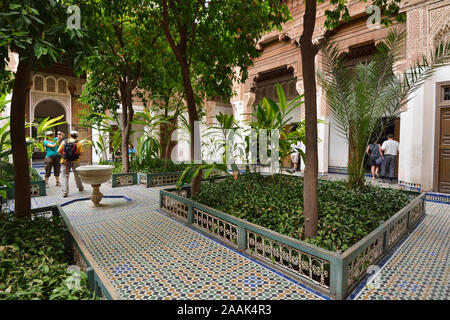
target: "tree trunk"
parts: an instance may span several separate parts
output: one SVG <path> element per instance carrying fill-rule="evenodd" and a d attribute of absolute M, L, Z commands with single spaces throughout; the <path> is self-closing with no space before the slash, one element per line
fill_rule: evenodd
<path fill-rule="evenodd" d="M 129 155 L 128 148 L 129 140 L 131 129 L 131 122 L 133 118 L 134 114 L 132 106 L 131 91 L 129 88 L 128 84 L 125 84 L 121 90 L 122 110 L 122 120 L 121 118 L 122 126 L 122 142 L 121 146 L 122 166 L 122 173 L 129 173 Z"/>
<path fill-rule="evenodd" d="M 13 161 L 16 174 L 14 187 L 15 197 L 15 214 L 17 218 L 31 217 L 31 193 L 29 167 L 26 145 L 25 128 L 25 108 L 27 96 L 27 87 L 31 70 L 30 64 L 25 60 L 20 59 L 15 77 L 13 92 L 11 103 L 11 119 L 10 128 L 11 144 L 13 147 Z"/>
<path fill-rule="evenodd" d="M 167 164 L 168 160 L 170 157 L 168 151 L 169 153 L 169 149 L 170 141 L 171 137 L 169 137 L 169 125 L 165 123 L 163 124 L 164 123 L 160 124 L 160 128 L 161 126 L 163 127 L 164 145 L 164 151 L 162 157 L 164 160 L 164 168 L 167 168 Z M 164 112 L 165 120 L 167 120 L 168 116 L 169 101 L 170 97 L 165 101 L 165 108 Z M 168 121 L 171 122 L 171 120 Z"/>
<path fill-rule="evenodd" d="M 174 116 L 170 121 L 169 119 L 170 124 L 170 128 L 166 123 L 165 130 L 166 128 L 165 136 L 166 142 L 164 154 L 164 168 L 167 168 L 167 164 L 168 160 L 171 160 L 171 152 L 174 148 L 171 148 L 171 140 L 173 132 L 175 131 L 174 128 L 176 125 L 178 117 Z"/>
<path fill-rule="evenodd" d="M 162 26 L 167 39 L 176 57 L 181 69 L 185 98 L 188 106 L 189 124 L 191 131 L 190 135 L 191 141 L 190 151 L 191 157 L 191 161 L 194 161 L 195 150 L 201 150 L 201 145 L 195 145 L 195 136 L 201 134 L 194 129 L 195 121 L 198 121 L 198 113 L 196 107 L 195 98 L 191 82 L 190 73 L 190 67 L 187 61 L 187 29 L 185 25 L 178 25 L 180 37 L 178 45 L 176 44 L 171 34 L 170 29 L 168 5 L 167 1 L 165 0 L 162 3 Z M 191 195 L 198 194 L 201 190 L 202 170 L 200 170 L 198 175 L 191 181 Z"/>
<path fill-rule="evenodd" d="M 190 136 L 190 150 L 191 162 L 194 162 L 195 158 L 195 151 L 200 149 L 202 145 L 194 143 L 196 140 L 200 141 L 199 137 L 200 133 L 199 130 L 195 130 L 195 122 L 198 121 L 198 113 L 196 107 L 195 99 L 193 89 L 190 80 L 190 74 L 188 66 L 182 66 L 182 70 L 183 80 L 185 92 L 185 97 L 187 102 L 189 119 L 189 125 L 191 129 Z M 193 195 L 198 194 L 201 190 L 202 170 L 200 170 L 198 175 L 191 181 L 191 194 Z"/>
<path fill-rule="evenodd" d="M 303 197 L 304 201 L 305 229 L 305 238 L 311 238 L 317 236 L 318 224 L 318 196 L 317 192 L 318 182 L 318 151 L 317 116 L 316 93 L 315 66 L 315 57 L 318 51 L 317 46 L 312 43 L 312 37 L 315 25 L 316 13 L 316 0 L 305 0 L 305 11 L 303 24 L 304 29 L 300 39 L 300 43 L 305 105 L 305 129 L 306 141 L 304 185 Z"/>

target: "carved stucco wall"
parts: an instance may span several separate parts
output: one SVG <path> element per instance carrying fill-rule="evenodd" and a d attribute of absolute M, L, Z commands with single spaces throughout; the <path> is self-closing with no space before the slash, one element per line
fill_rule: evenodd
<path fill-rule="evenodd" d="M 428 1 L 417 3 L 417 5 L 409 7 L 406 11 L 407 18 L 406 25 L 407 37 L 406 41 L 407 55 L 407 63 L 410 65 L 424 54 L 428 54 L 435 46 L 440 41 L 445 41 L 450 39 L 450 0 L 444 0 L 442 1 Z"/>

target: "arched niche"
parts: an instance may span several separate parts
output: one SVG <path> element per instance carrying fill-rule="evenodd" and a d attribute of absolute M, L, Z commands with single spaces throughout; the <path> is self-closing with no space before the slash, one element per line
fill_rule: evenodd
<path fill-rule="evenodd" d="M 47 99 L 43 99 L 34 105 L 32 109 L 32 122 L 36 123 L 40 123 L 44 119 L 48 117 L 53 118 L 63 115 L 63 118 L 57 122 L 66 121 L 66 123 L 50 129 L 55 132 L 60 131 L 64 132 L 67 136 L 70 130 L 68 120 L 69 114 L 65 105 L 56 99 L 48 98 Z M 32 130 L 32 136 L 36 138 L 36 130 L 34 127 Z"/>

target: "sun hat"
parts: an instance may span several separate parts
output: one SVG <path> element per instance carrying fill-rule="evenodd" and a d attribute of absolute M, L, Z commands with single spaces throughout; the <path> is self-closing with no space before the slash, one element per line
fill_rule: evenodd
<path fill-rule="evenodd" d="M 46 131 L 45 133 L 45 137 L 46 136 L 54 135 L 54 132 L 52 131 Z"/>

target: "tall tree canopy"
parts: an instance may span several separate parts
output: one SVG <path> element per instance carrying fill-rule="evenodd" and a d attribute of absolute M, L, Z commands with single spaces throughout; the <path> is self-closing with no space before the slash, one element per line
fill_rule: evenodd
<path fill-rule="evenodd" d="M 279 0 L 255 0 L 251 1 L 233 0 L 224 1 L 220 0 L 156 0 L 147 2 L 159 10 L 160 21 L 166 38 L 173 52 L 180 67 L 184 89 L 184 94 L 188 109 L 189 123 L 191 130 L 191 144 L 190 148 L 191 160 L 195 159 L 193 154 L 200 154 L 200 145 L 195 145 L 193 141 L 200 141 L 199 137 L 195 137 L 194 122 L 199 120 L 197 106 L 195 99 L 194 84 L 198 93 L 203 93 L 208 97 L 217 96 L 228 97 L 232 95 L 232 80 L 244 81 L 247 77 L 247 67 L 252 64 L 252 59 L 260 56 L 260 52 L 256 48 L 256 43 L 264 33 L 280 26 L 290 18 L 289 9 Z M 199 192 L 201 187 L 201 173 L 192 182 L 192 194 Z M 236 74 L 236 66 L 241 73 Z"/>
<path fill-rule="evenodd" d="M 95 112 L 104 113 L 106 109 L 116 113 L 121 104 L 121 118 L 122 138 L 121 151 L 123 172 L 128 172 L 129 168 L 128 146 L 134 112 L 133 105 L 133 97 L 145 98 L 139 88 L 139 82 L 146 77 L 151 77 L 152 66 L 159 62 L 157 56 L 159 50 L 157 44 L 158 39 L 161 35 L 160 28 L 156 24 L 155 12 L 145 1 L 135 0 L 85 0 L 78 3 L 83 14 L 83 21 L 86 25 L 91 37 L 96 39 L 97 43 L 91 52 L 84 66 L 89 75 L 86 90 L 83 95 L 83 102 L 88 103 Z"/>

